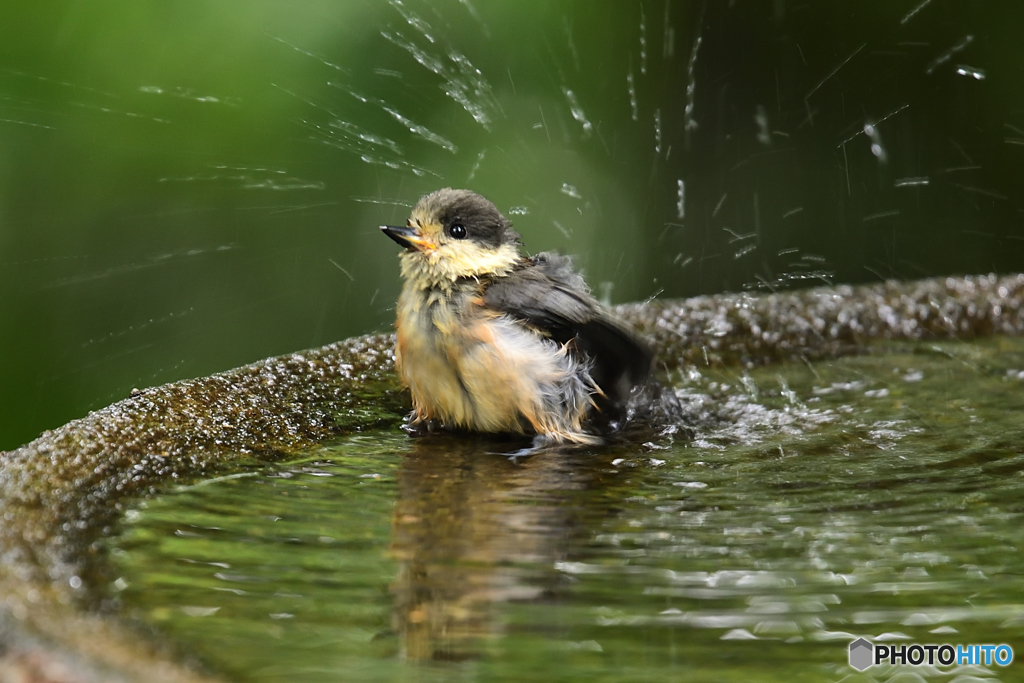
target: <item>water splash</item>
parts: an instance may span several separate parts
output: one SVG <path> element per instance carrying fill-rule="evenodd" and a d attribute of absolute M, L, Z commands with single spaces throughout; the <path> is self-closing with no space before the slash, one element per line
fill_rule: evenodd
<path fill-rule="evenodd" d="M 640 50 L 640 70 L 642 75 L 647 75 L 647 59 L 648 55 L 647 48 L 647 26 L 645 13 L 641 4 L 640 9 L 641 15 L 639 29 L 640 34 L 639 38 Z"/>
<path fill-rule="evenodd" d="M 481 166 L 484 160 L 486 154 L 486 150 L 481 150 L 478 154 L 474 163 L 467 178 L 467 182 L 472 181 L 475 177 Z"/>
<path fill-rule="evenodd" d="M 894 182 L 894 187 L 898 188 L 907 187 L 918 187 L 930 185 L 930 178 L 925 176 L 923 177 L 908 177 L 896 179 Z"/>
<path fill-rule="evenodd" d="M 631 113 L 631 117 L 634 122 L 638 121 L 639 116 L 637 94 L 635 80 L 632 64 L 631 62 L 626 78 L 627 80 L 627 91 L 629 98 Z"/>
<path fill-rule="evenodd" d="M 402 149 L 396 142 L 390 139 L 367 131 L 352 123 L 339 119 L 333 119 L 327 123 L 331 131 L 327 134 L 352 141 L 354 143 L 365 143 L 373 147 L 383 148 L 397 155 L 402 155 Z"/>
<path fill-rule="evenodd" d="M 72 101 L 70 105 L 84 109 L 102 112 L 102 113 L 122 116 L 135 119 L 142 119 L 162 124 L 171 124 L 172 121 L 162 118 L 150 116 L 130 111 L 122 110 L 104 106 Z"/>
<path fill-rule="evenodd" d="M 925 72 L 927 75 L 931 75 L 941 66 L 949 62 L 954 55 L 964 50 L 975 40 L 973 35 L 968 34 L 963 39 L 948 50 L 937 57 L 926 67 Z"/>
<path fill-rule="evenodd" d="M 50 130 L 58 130 L 56 127 L 42 124 L 13 119 L 0 118 L 0 123 L 5 123 Z"/>
<path fill-rule="evenodd" d="M 756 112 L 754 119 L 757 129 L 756 137 L 759 143 L 766 146 L 771 145 L 771 133 L 769 129 L 769 124 L 766 110 L 763 105 L 757 105 Z"/>
<path fill-rule="evenodd" d="M 430 43 L 437 43 L 432 34 L 432 29 L 428 22 L 423 19 L 417 14 L 411 10 L 400 0 L 389 0 L 389 4 L 398 11 L 410 26 L 415 29 Z"/>
<path fill-rule="evenodd" d="M 139 86 L 138 91 L 145 94 L 166 95 L 206 104 L 210 103 L 215 104 L 224 104 L 230 106 L 238 106 L 242 103 L 238 98 L 222 97 L 210 95 L 198 95 L 189 88 L 175 87 L 166 88 L 158 86 Z"/>
<path fill-rule="evenodd" d="M 560 189 L 561 193 L 566 195 L 574 199 L 581 199 L 582 196 L 577 187 L 571 184 L 567 183 L 563 183 Z"/>
<path fill-rule="evenodd" d="M 910 105 L 908 103 L 901 106 L 882 117 L 878 121 L 873 123 L 875 127 L 907 109 Z M 861 128 L 838 144 L 837 147 L 841 147 L 859 136 L 866 133 L 863 127 Z"/>
<path fill-rule="evenodd" d="M 751 253 L 757 249 L 757 244 L 750 244 L 741 248 L 734 253 L 734 260 L 738 260 L 747 255 Z"/>
<path fill-rule="evenodd" d="M 584 138 L 589 137 L 593 131 L 593 126 L 580 105 L 575 93 L 570 89 L 563 87 L 562 91 L 568 102 L 572 116 L 577 122 L 581 124 Z"/>
<path fill-rule="evenodd" d="M 931 0 L 923 0 L 918 5 L 913 8 L 901 19 L 900 24 L 905 25 L 915 17 L 919 13 L 933 1 Z"/>
<path fill-rule="evenodd" d="M 347 75 L 349 71 L 339 65 L 329 61 L 323 57 L 289 42 L 281 38 L 270 34 L 266 35 L 272 39 L 283 44 L 297 52 L 313 59 L 319 62 L 323 65 Z"/>
<path fill-rule="evenodd" d="M 663 59 L 668 60 L 674 57 L 675 51 L 675 29 L 670 20 L 670 10 L 671 2 L 666 0 L 664 11 L 663 26 L 664 24 L 663 45 Z"/>
<path fill-rule="evenodd" d="M 331 82 L 327 84 L 345 90 L 352 96 L 361 102 L 374 105 L 387 114 L 414 135 L 434 144 L 453 154 L 458 153 L 458 147 L 449 140 L 424 126 L 412 120 L 380 99 L 362 95 L 352 90 L 347 90 L 341 85 Z"/>
<path fill-rule="evenodd" d="M 381 31 L 382 37 L 410 54 L 416 62 L 442 79 L 441 88 L 447 96 L 457 103 L 480 125 L 489 132 L 492 128 L 492 113 L 498 109 L 492 88 L 480 70 L 476 68 L 466 56 L 452 48 L 445 53 L 450 66 L 441 59 L 429 53 L 408 39 L 400 32 Z"/>
<path fill-rule="evenodd" d="M 888 210 L 864 216 L 862 220 L 864 222 L 869 222 L 881 219 L 899 216 L 901 212 L 898 210 Z"/>
<path fill-rule="evenodd" d="M 805 95 L 804 100 L 809 100 L 812 95 L 816 92 L 827 82 L 831 79 L 847 64 L 859 53 L 866 47 L 867 43 L 863 43 L 841 61 L 822 79 Z"/>
<path fill-rule="evenodd" d="M 401 158 L 401 148 L 393 141 L 363 131 L 352 124 L 336 119 L 326 128 L 319 124 L 303 120 L 301 124 L 315 133 L 309 138 L 317 143 L 357 155 L 359 159 L 365 163 L 382 166 L 395 170 L 410 172 L 419 177 L 430 175 L 441 178 L 440 174 L 415 165 Z M 381 153 L 386 151 L 396 155 L 396 157 L 381 156 Z M 351 132 L 353 135 L 338 135 L 344 132 Z"/>
<path fill-rule="evenodd" d="M 655 153 L 660 155 L 662 149 L 663 137 L 662 120 L 661 109 L 655 109 L 654 116 Z"/>
<path fill-rule="evenodd" d="M 702 36 L 698 34 L 694 42 L 687 68 L 686 104 L 684 108 L 684 130 L 688 132 L 697 129 L 698 125 L 694 117 L 695 110 L 696 80 L 695 67 L 699 51 L 702 41 Z"/>
<path fill-rule="evenodd" d="M 960 64 L 956 68 L 956 72 L 958 75 L 969 76 L 979 81 L 985 79 L 986 75 L 985 70 L 967 65 Z"/>
<path fill-rule="evenodd" d="M 757 237 L 757 233 L 754 232 L 743 234 L 738 233 L 727 227 L 723 227 L 722 231 L 730 235 L 731 239 L 727 242 L 731 244 L 737 242 L 743 241 Z"/>
<path fill-rule="evenodd" d="M 726 193 L 723 193 L 719 200 L 716 204 L 712 212 L 712 218 L 717 217 L 728 195 L 727 191 Z"/>
<path fill-rule="evenodd" d="M 326 185 L 321 181 L 313 181 L 287 175 L 285 170 L 263 167 L 253 167 L 222 165 L 214 165 L 210 167 L 220 172 L 211 174 L 197 174 L 186 176 L 169 176 L 158 178 L 157 183 L 174 183 L 226 181 L 236 183 L 243 189 L 268 189 L 277 191 L 310 189 L 323 190 Z"/>
<path fill-rule="evenodd" d="M 869 121 L 865 123 L 863 130 L 865 135 L 870 139 L 870 151 L 878 160 L 880 164 L 886 164 L 888 160 L 888 155 L 886 150 L 882 143 L 881 136 L 875 123 Z"/>

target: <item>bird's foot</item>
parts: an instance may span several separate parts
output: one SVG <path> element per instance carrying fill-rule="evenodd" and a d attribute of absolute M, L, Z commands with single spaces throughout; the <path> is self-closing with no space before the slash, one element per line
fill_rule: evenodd
<path fill-rule="evenodd" d="M 420 419 L 416 417 L 415 413 L 411 413 L 402 428 L 411 436 L 418 437 L 438 433 L 443 431 L 443 426 L 439 421 L 432 419 Z"/>

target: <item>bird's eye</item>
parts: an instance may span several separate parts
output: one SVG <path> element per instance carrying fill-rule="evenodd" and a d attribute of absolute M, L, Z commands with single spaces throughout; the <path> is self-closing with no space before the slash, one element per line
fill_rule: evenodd
<path fill-rule="evenodd" d="M 453 223 L 449 229 L 449 233 L 452 238 L 461 240 L 466 238 L 468 234 L 466 227 L 460 223 Z"/>

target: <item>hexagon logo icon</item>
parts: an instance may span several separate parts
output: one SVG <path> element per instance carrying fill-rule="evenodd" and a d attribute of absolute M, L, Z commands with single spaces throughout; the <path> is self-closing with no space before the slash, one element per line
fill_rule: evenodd
<path fill-rule="evenodd" d="M 872 665 L 873 655 L 873 646 L 870 642 L 863 638 L 859 638 L 849 644 L 849 665 L 859 671 L 863 671 Z"/>

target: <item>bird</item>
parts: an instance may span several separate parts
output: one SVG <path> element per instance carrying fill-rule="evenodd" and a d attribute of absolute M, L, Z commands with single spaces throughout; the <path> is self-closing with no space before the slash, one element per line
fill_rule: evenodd
<path fill-rule="evenodd" d="M 396 367 L 403 383 L 410 389 L 413 408 L 408 425 L 412 431 L 446 430 L 532 435 L 534 448 L 565 444 L 598 445 L 603 435 L 621 423 L 631 396 L 648 381 L 654 360 L 650 347 L 594 297 L 568 257 L 552 252 L 523 255 L 521 237 L 493 203 L 471 190 L 444 188 L 421 197 L 404 226 L 381 225 L 381 230 L 401 246 L 400 269 L 404 282 L 396 307 Z"/>

